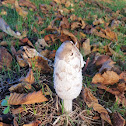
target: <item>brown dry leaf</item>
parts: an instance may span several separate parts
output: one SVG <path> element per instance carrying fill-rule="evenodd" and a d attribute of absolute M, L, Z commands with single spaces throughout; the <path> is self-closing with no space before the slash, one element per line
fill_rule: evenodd
<path fill-rule="evenodd" d="M 11 54 L 8 52 L 6 48 L 2 47 L 0 47 L 0 71 L 3 69 L 7 70 L 7 69 L 11 68 L 12 58 Z"/>
<path fill-rule="evenodd" d="M 83 98 L 87 105 L 87 106 L 91 108 L 92 106 L 93 108 L 93 109 L 99 113 L 100 113 L 101 118 L 106 121 L 111 125 L 112 125 L 111 122 L 110 118 L 106 109 L 104 108 L 103 107 L 103 106 L 99 104 L 97 98 L 94 96 L 93 95 L 90 90 L 86 87 L 86 89 L 85 87 L 83 91 L 82 92 Z"/>
<path fill-rule="evenodd" d="M 114 32 L 110 30 L 112 29 L 108 28 L 104 29 L 106 30 L 101 30 L 104 34 L 105 32 L 105 35 L 109 38 L 111 39 L 109 40 L 117 40 L 115 41 L 119 40 L 117 38 L 117 34 Z"/>
<path fill-rule="evenodd" d="M 23 126 L 39 126 L 40 123 L 41 125 L 41 121 L 37 120 L 35 121 L 34 121 L 28 124 L 24 124 Z"/>
<path fill-rule="evenodd" d="M 28 104 L 40 103 L 45 101 L 49 101 L 48 100 L 43 94 L 41 90 L 40 91 L 27 94 L 21 94 L 15 93 L 11 93 L 8 101 L 8 104 L 13 105 Z"/>
<path fill-rule="evenodd" d="M 5 7 L 10 7 L 12 10 L 14 7 L 15 0 L 4 0 L 6 1 L 2 1 L 2 5 L 7 6 Z M 8 5 L 11 4 L 11 6 Z"/>
<path fill-rule="evenodd" d="M 67 8 L 71 6 L 72 7 L 73 7 L 73 3 L 69 2 L 71 1 L 66 1 L 65 6 Z"/>
<path fill-rule="evenodd" d="M 85 56 L 91 53 L 91 52 L 90 39 L 85 39 L 87 40 L 83 41 L 82 46 L 82 50 L 83 48 L 84 54 Z"/>
<path fill-rule="evenodd" d="M 95 63 L 96 66 L 100 66 L 104 64 L 110 57 L 107 55 L 99 55 L 96 60 Z"/>
<path fill-rule="evenodd" d="M 113 71 L 108 71 L 104 72 L 102 75 L 99 73 L 97 74 L 93 77 L 92 82 L 93 83 L 95 84 L 100 83 L 104 85 L 112 85 L 118 82 L 119 80 L 119 75 Z"/>
<path fill-rule="evenodd" d="M 110 28 L 106 28 L 105 30 L 100 28 L 100 30 L 98 33 L 97 29 L 93 28 L 90 28 L 92 29 L 88 32 L 90 33 L 100 37 L 108 39 L 112 41 L 116 41 L 115 40 L 117 41 L 117 34 L 115 32 L 111 31 L 111 29 Z"/>
<path fill-rule="evenodd" d="M 70 32 L 67 30 L 66 29 L 62 29 L 61 32 L 61 38 L 63 34 L 64 35 L 65 35 L 69 37 L 70 37 L 70 39 L 75 43 L 73 44 L 77 44 L 76 45 L 79 49 L 79 44 L 76 37 Z M 66 40 L 68 39 L 64 40 L 64 41 L 68 41 Z M 64 37 L 64 39 L 65 39 L 65 38 Z"/>
<path fill-rule="evenodd" d="M 1 122 L 0 121 L 0 126 L 12 126 L 12 124 L 8 124 Z"/>
<path fill-rule="evenodd" d="M 126 83 L 126 72 L 122 72 L 120 75 L 120 79 L 123 79 Z"/>
<path fill-rule="evenodd" d="M 15 8 L 19 15 L 23 17 L 26 17 L 28 14 L 27 10 L 26 12 L 21 6 L 20 8 L 19 4 L 17 0 L 15 2 Z"/>
<path fill-rule="evenodd" d="M 43 49 L 40 53 L 41 55 L 47 58 L 49 58 L 50 50 L 46 49 L 44 51 Z"/>
<path fill-rule="evenodd" d="M 21 82 L 21 83 L 16 84 L 10 87 L 9 90 L 11 92 L 18 90 L 18 89 L 21 90 L 22 88 L 31 89 L 31 84 L 25 82 Z"/>
<path fill-rule="evenodd" d="M 80 16 L 79 19 L 78 17 L 76 22 L 72 22 L 71 25 L 71 30 L 73 30 L 79 28 L 84 29 L 86 25 L 86 24 Z M 72 18 L 72 17 L 71 16 L 71 18 Z M 74 18 L 74 17 L 73 16 L 73 18 Z"/>
<path fill-rule="evenodd" d="M 93 85 L 94 84 L 101 83 L 101 85 L 104 81 L 104 79 L 100 73 L 97 74 L 96 73 L 92 80 Z"/>
<path fill-rule="evenodd" d="M 56 39 L 56 35 L 52 34 L 49 34 L 45 36 L 44 39 L 46 43 L 50 46 L 54 44 Z M 46 28 L 46 30 L 47 30 L 47 29 Z"/>
<path fill-rule="evenodd" d="M 20 0 L 19 3 L 20 6 L 25 6 L 29 8 L 32 8 L 33 10 L 37 10 L 36 6 L 34 5 L 35 4 L 28 0 Z"/>
<path fill-rule="evenodd" d="M 80 32 L 80 34 L 81 38 L 85 38 L 86 36 L 87 35 L 82 32 Z"/>
<path fill-rule="evenodd" d="M 28 62 L 30 67 L 31 67 L 35 70 L 38 70 L 42 72 L 43 73 L 48 73 L 52 72 L 52 68 L 49 66 L 48 61 L 49 60 L 45 60 L 43 57 L 37 56 L 36 56 L 32 58 L 29 58 L 27 62 Z"/>
<path fill-rule="evenodd" d="M 118 112 L 114 112 L 113 115 L 113 126 L 125 126 L 125 120 Z"/>
<path fill-rule="evenodd" d="M 119 83 L 117 86 L 117 88 L 121 93 L 125 91 L 126 91 L 126 83 L 125 82 L 121 82 L 123 83 Z"/>
<path fill-rule="evenodd" d="M 93 26 L 94 25 L 104 24 L 106 22 L 101 18 L 97 19 L 96 18 L 93 22 Z"/>
<path fill-rule="evenodd" d="M 59 26 L 62 30 L 62 28 L 67 29 L 71 28 L 70 27 L 70 24 L 67 18 L 65 17 L 63 17 L 61 23 L 60 21 L 60 26 Z"/>
<path fill-rule="evenodd" d="M 27 77 L 23 77 L 18 80 L 20 81 L 25 82 L 31 84 L 32 84 L 36 81 L 35 80 L 32 69 L 30 68 L 29 67 L 29 71 L 26 76 Z"/>
<path fill-rule="evenodd" d="M 27 111 L 22 107 L 22 106 L 15 109 L 11 109 L 12 114 L 14 115 L 20 113 L 24 111 Z"/>
<path fill-rule="evenodd" d="M 116 99 L 116 101 L 118 104 L 122 104 L 125 108 L 126 106 L 126 102 L 125 93 L 124 92 L 122 93 L 118 94 L 120 95 L 115 95 Z"/>
<path fill-rule="evenodd" d="M 74 14 L 73 13 L 70 17 L 71 21 L 74 21 L 78 19 L 76 15 Z"/>
<path fill-rule="evenodd" d="M 72 22 L 71 25 L 71 30 L 74 30 L 80 27 L 81 23 L 79 22 Z"/>

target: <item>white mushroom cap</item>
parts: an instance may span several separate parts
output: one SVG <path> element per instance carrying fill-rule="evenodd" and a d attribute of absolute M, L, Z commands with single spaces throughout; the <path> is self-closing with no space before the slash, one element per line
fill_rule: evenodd
<path fill-rule="evenodd" d="M 84 66 L 85 62 L 84 63 L 83 58 L 77 47 L 76 47 L 72 41 L 67 41 L 63 43 L 62 44 L 59 48 L 56 53 L 54 67 L 54 87 L 56 91 L 56 92 L 61 99 L 67 100 L 71 100 L 71 101 L 79 95 L 82 88 L 82 67 Z"/>

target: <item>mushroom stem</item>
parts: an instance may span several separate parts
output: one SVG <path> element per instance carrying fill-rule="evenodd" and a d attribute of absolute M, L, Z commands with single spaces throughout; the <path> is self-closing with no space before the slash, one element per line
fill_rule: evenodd
<path fill-rule="evenodd" d="M 63 111 L 67 112 L 71 112 L 72 110 L 72 99 L 64 99 L 63 102 L 64 108 L 65 110 Z"/>

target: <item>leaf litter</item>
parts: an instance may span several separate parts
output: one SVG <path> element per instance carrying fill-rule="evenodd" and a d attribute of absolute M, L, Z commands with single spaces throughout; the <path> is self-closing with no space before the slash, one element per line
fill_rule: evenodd
<path fill-rule="evenodd" d="M 33 18 L 38 18 L 36 22 L 38 26 L 43 25 L 47 18 L 54 17 L 48 25 L 40 31 L 35 27 L 31 27 L 32 31 L 43 36 L 40 38 L 31 38 L 27 35 L 28 29 L 27 24 L 22 24 L 26 27 L 27 31 L 20 31 L 23 33 L 13 31 L 10 27 L 1 16 L 0 19 L 0 29 L 3 31 L 0 37 L 1 42 L 0 43 L 1 47 L 0 60 L 2 70 L 0 76 L 4 77 L 0 81 L 0 90 L 2 91 L 1 100 L 7 95 L 11 96 L 10 97 L 8 102 L 10 106 L 10 111 L 14 115 L 14 119 L 11 123 L 15 125 L 33 126 L 44 125 L 105 125 L 125 125 L 125 114 L 121 114 L 118 112 L 112 111 L 112 115 L 108 110 L 106 106 L 103 101 L 109 102 L 106 97 L 112 94 L 115 98 L 114 100 L 110 98 L 113 103 L 117 103 L 119 108 L 122 106 L 126 107 L 126 97 L 125 99 L 126 84 L 125 69 L 121 70 L 119 66 L 117 68 L 117 62 L 115 62 L 113 57 L 119 58 L 119 60 L 123 59 L 125 52 L 118 53 L 114 50 L 113 45 L 119 41 L 119 35 L 116 30 L 120 31 L 119 27 L 121 26 L 125 27 L 124 18 L 123 14 L 119 11 L 114 12 L 112 9 L 106 6 L 100 2 L 96 0 L 95 1 L 91 0 L 77 1 L 55 0 L 48 4 L 40 4 L 39 7 L 33 2 L 29 0 L 10 0 L 2 1 L 2 5 L 9 7 L 8 4 L 16 10 L 17 14 L 23 18 L 23 20 L 28 20 L 27 17 L 29 14 L 29 10 L 36 13 Z M 56 94 L 52 84 L 53 63 L 55 56 L 56 48 L 51 49 L 57 44 L 59 46 L 63 42 L 69 40 L 73 41 L 86 59 L 88 57 L 85 68 L 83 70 L 84 79 L 86 86 L 83 86 L 82 97 L 80 96 L 74 100 L 73 104 L 74 111 L 67 116 L 62 113 L 62 106 L 59 99 Z M 107 15 L 100 18 L 96 15 L 92 15 L 88 14 L 88 18 L 82 17 L 74 14 L 76 11 L 76 3 L 81 8 L 84 4 L 93 5 L 95 11 L 96 7 L 99 11 L 103 10 L 107 13 L 109 12 L 111 16 Z M 8 79 L 8 76 L 4 73 L 2 68 L 3 64 L 12 72 L 13 77 Z M 4 36 L 10 37 L 11 35 L 13 41 L 10 41 L 11 48 L 8 52 L 8 43 L 4 41 Z M 17 68 L 12 66 L 12 57 L 19 66 L 20 70 L 18 74 L 15 72 Z M 107 94 L 105 98 L 103 96 L 100 101 L 97 93 L 104 95 L 103 91 Z M 88 84 L 87 77 L 92 78 L 92 83 L 90 80 L 90 87 Z M 97 90 L 93 95 L 91 91 L 96 86 Z M 90 37 L 93 36 L 100 38 L 93 41 Z M 19 40 L 19 48 L 17 48 L 15 40 Z M 102 1 L 106 3 L 112 4 L 112 1 Z M 94 108 L 90 112 L 86 109 L 87 105 L 89 109 Z M 2 56 L 6 60 L 8 64 L 5 64 Z M 87 22 L 92 20 L 91 25 Z M 44 17 L 41 16 L 41 11 L 44 15 Z M 54 14 L 49 12 L 53 10 Z M 109 110 L 113 105 L 111 103 Z M 21 119 L 19 119 L 19 115 L 21 115 Z M 97 52 L 101 53 L 99 56 Z M 84 9 L 87 11 L 89 8 Z M 5 32 L 7 34 L 2 34 Z M 104 41 L 106 42 L 104 45 Z M 6 50 L 5 52 L 2 50 Z M 35 40 L 36 42 L 32 41 Z"/>

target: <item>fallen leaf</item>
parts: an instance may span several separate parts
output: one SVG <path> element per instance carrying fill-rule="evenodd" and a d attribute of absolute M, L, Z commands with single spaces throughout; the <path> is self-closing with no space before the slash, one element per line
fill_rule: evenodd
<path fill-rule="evenodd" d="M 43 94 L 41 90 L 40 91 L 27 94 L 21 94 L 15 93 L 11 93 L 8 101 L 8 104 L 13 105 L 28 104 L 40 103 L 45 101 L 49 101 L 48 100 Z"/>
<path fill-rule="evenodd" d="M 71 28 L 70 27 L 70 25 L 68 19 L 65 17 L 63 17 L 61 22 L 60 23 L 59 27 L 62 29 L 62 28 L 67 29 Z"/>
<path fill-rule="evenodd" d="M 119 83 L 117 86 L 117 88 L 121 93 L 125 91 L 126 91 L 126 83 L 125 82 L 121 82 L 123 83 Z"/>
<path fill-rule="evenodd" d="M 10 87 L 9 90 L 11 92 L 15 92 L 13 91 L 20 90 L 21 92 L 21 89 L 26 88 L 27 89 L 31 89 L 31 84 L 25 82 L 21 82 L 21 83 L 16 84 Z"/>
<path fill-rule="evenodd" d="M 110 57 L 107 55 L 101 55 L 99 56 L 98 56 L 95 62 L 96 67 L 97 66 L 100 66 L 104 64 L 104 62 L 106 62 Z"/>
<path fill-rule="evenodd" d="M 104 79 L 100 73 L 97 74 L 96 73 L 92 80 L 92 83 L 95 84 L 99 83 L 103 84 L 104 80 Z"/>
<path fill-rule="evenodd" d="M 51 73 L 52 72 L 52 68 L 49 66 L 48 61 L 49 60 L 46 60 L 42 57 L 38 56 L 34 56 L 36 57 L 30 58 L 26 61 L 28 62 L 30 67 L 31 67 L 35 70 L 38 70 L 42 72 L 43 73 Z"/>
<path fill-rule="evenodd" d="M 25 37 L 26 36 L 26 32 L 23 32 L 25 33 L 21 36 L 22 35 L 18 34 L 18 32 L 15 32 L 12 30 L 11 29 L 8 25 L 4 20 L 3 18 L 0 18 L 0 29 L 2 30 L 6 33 L 10 35 L 15 37 L 16 38 L 21 39 Z"/>
<path fill-rule="evenodd" d="M 79 44 L 76 37 L 70 32 L 68 30 L 64 29 L 62 29 L 61 32 L 61 36 L 60 37 L 63 35 L 65 35 L 69 37 L 70 37 L 70 39 L 75 43 L 73 44 L 77 44 L 76 45 L 79 49 Z M 67 39 L 65 40 L 62 42 L 67 41 Z M 65 39 L 65 38 L 64 37 L 64 39 Z"/>
<path fill-rule="evenodd" d="M 56 39 L 56 35 L 52 34 L 49 34 L 45 36 L 44 39 L 46 43 L 50 46 L 54 44 Z"/>
<path fill-rule="evenodd" d="M 28 14 L 27 10 L 26 12 L 21 6 L 20 8 L 19 4 L 17 0 L 15 2 L 15 8 L 19 15 L 23 17 L 26 17 Z"/>
<path fill-rule="evenodd" d="M 74 30 L 80 27 L 80 22 L 72 22 L 71 25 L 71 30 Z"/>
<path fill-rule="evenodd" d="M 11 54 L 8 52 L 6 48 L 2 47 L 0 47 L 0 71 L 4 69 L 5 70 L 9 69 L 10 67 L 11 69 L 12 58 Z"/>
<path fill-rule="evenodd" d="M 12 114 L 14 115 L 20 113 L 24 111 L 27 111 L 22 107 L 22 106 L 15 109 L 11 109 Z"/>
<path fill-rule="evenodd" d="M 71 21 L 73 21 L 77 20 L 77 16 L 74 14 L 73 13 L 70 17 Z"/>
<path fill-rule="evenodd" d="M 97 98 L 94 96 L 93 95 L 90 90 L 86 87 L 87 88 L 84 88 L 82 92 L 83 98 L 89 108 L 93 107 L 93 109 L 99 113 L 100 113 L 101 118 L 106 121 L 111 125 L 112 125 L 111 122 L 110 118 L 106 109 L 104 108 L 103 107 L 103 106 L 99 104 Z"/>
<path fill-rule="evenodd" d="M 37 120 L 35 121 L 34 121 L 28 124 L 24 124 L 23 126 L 39 126 L 40 123 L 41 125 L 41 121 Z"/>
<path fill-rule="evenodd" d="M 113 119 L 113 126 L 125 126 L 125 120 L 118 112 L 114 112 L 112 115 Z"/>
<path fill-rule="evenodd" d="M 93 26 L 94 25 L 104 24 L 106 22 L 101 18 L 97 19 L 96 18 L 93 22 Z"/>
<path fill-rule="evenodd" d="M 117 38 L 117 34 L 115 32 L 111 31 L 111 29 L 107 27 L 105 30 L 101 28 L 100 27 L 100 31 L 98 31 L 99 29 L 98 30 L 95 28 L 91 28 L 89 32 L 91 34 L 93 34 L 100 37 L 108 39 L 112 41 L 117 41 L 118 39 Z M 99 27 L 98 26 L 98 28 L 99 28 Z"/>
<path fill-rule="evenodd" d="M 118 82 L 119 80 L 119 75 L 113 71 L 108 71 L 104 72 L 102 75 L 99 73 L 97 74 L 93 77 L 92 82 L 93 83 L 95 84 L 100 83 L 104 85 L 112 85 Z"/>
<path fill-rule="evenodd" d="M 33 10 L 37 10 L 36 6 L 35 5 L 35 4 L 28 0 L 19 0 L 19 5 L 21 6 L 25 6 L 29 8 L 32 8 Z"/>
<path fill-rule="evenodd" d="M 82 45 L 82 49 L 84 52 L 84 54 L 85 56 L 91 53 L 91 52 L 90 39 L 85 39 L 87 40 L 83 41 Z"/>
<path fill-rule="evenodd" d="M 85 38 L 86 36 L 87 35 L 82 32 L 80 32 L 80 34 L 81 38 Z"/>
<path fill-rule="evenodd" d="M 32 69 L 30 68 L 29 67 L 29 71 L 26 76 L 27 77 L 23 77 L 18 80 L 20 81 L 25 82 L 31 84 L 32 84 L 36 81 L 35 80 Z"/>

